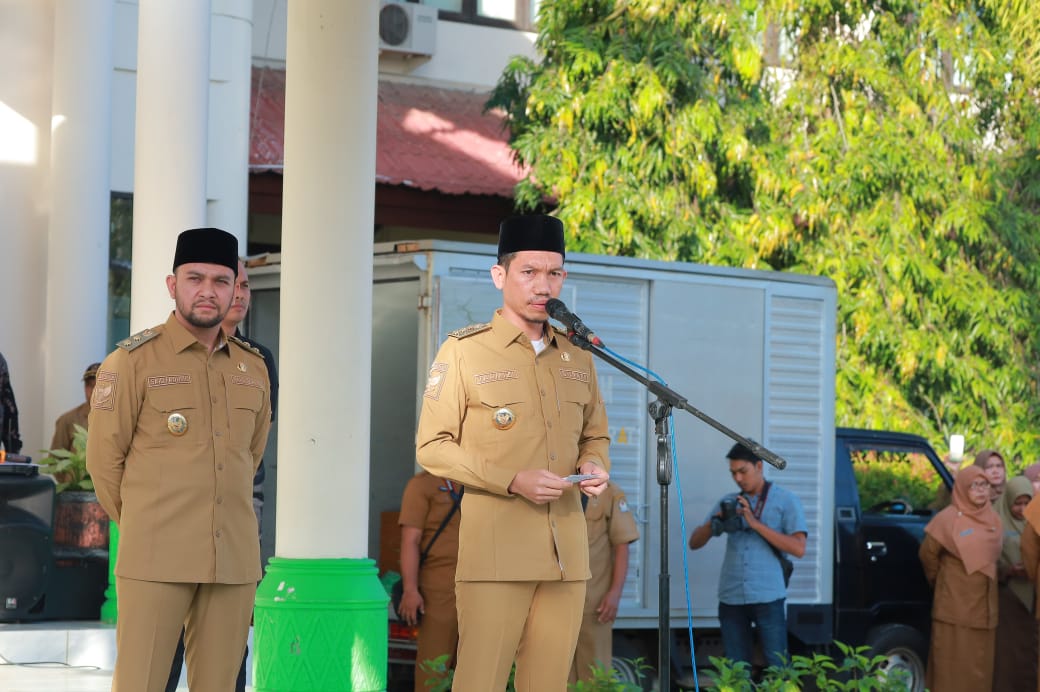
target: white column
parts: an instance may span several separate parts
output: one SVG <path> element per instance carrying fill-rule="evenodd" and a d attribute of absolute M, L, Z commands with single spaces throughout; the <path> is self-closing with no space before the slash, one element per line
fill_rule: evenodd
<path fill-rule="evenodd" d="M 213 0 L 212 14 L 210 116 L 209 138 L 208 199 L 207 216 L 209 225 L 226 230 L 238 237 L 241 255 L 246 255 L 248 195 L 249 121 L 251 86 L 252 19 L 253 0 Z"/>
<path fill-rule="evenodd" d="M 0 348 L 10 368 L 13 387 L 20 413 L 19 420 L 24 452 L 38 460 L 38 451 L 49 442 L 54 423 L 43 421 L 45 318 L 46 303 L 45 286 L 49 197 L 49 137 L 54 28 L 53 7 L 49 2 L 0 2 L 0 131 L 0 277 Z"/>
<path fill-rule="evenodd" d="M 110 202 L 111 88 L 113 71 L 112 52 L 114 0 L 56 0 L 54 8 L 51 157 L 51 201 L 46 274 L 46 317 L 44 405 L 45 428 L 66 410 L 84 401 L 81 376 L 86 365 L 103 358 L 111 349 L 106 338 Z"/>
<path fill-rule="evenodd" d="M 361 558 L 367 556 L 370 412 L 372 268 L 378 52 L 376 40 L 378 3 L 331 0 L 290 1 L 288 15 L 280 341 L 279 467 L 276 555 L 286 558 Z"/>
<path fill-rule="evenodd" d="M 173 307 L 163 278 L 171 272 L 177 234 L 187 228 L 206 226 L 206 195 L 210 30 L 210 0 L 139 0 L 134 193 L 133 267 L 131 282 L 131 333 L 164 321 Z"/>

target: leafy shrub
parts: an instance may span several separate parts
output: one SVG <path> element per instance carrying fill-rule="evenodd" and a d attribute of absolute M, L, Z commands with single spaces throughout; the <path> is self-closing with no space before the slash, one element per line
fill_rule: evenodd
<path fill-rule="evenodd" d="M 824 653 L 815 653 L 807 656 L 795 655 L 783 666 L 771 666 L 763 672 L 762 679 L 756 682 L 747 663 L 735 662 L 719 657 L 709 657 L 714 668 L 706 673 L 712 687 L 720 692 L 744 692 L 750 690 L 758 690 L 770 692 L 796 692 L 807 686 L 812 686 L 821 692 L 855 690 L 861 692 L 905 692 L 910 687 L 904 670 L 886 671 L 884 667 L 887 660 L 883 655 L 868 657 L 869 646 L 854 647 L 840 642 L 834 642 L 842 655 L 840 663 Z"/>
<path fill-rule="evenodd" d="M 60 493 L 66 490 L 73 491 L 94 491 L 94 485 L 86 468 L 86 448 L 87 430 L 75 423 L 72 450 L 60 449 L 42 450 L 47 456 L 39 463 L 41 472 L 53 475 L 57 483 L 56 492 Z"/>
<path fill-rule="evenodd" d="M 641 692 L 642 686 L 620 680 L 616 671 L 596 665 L 593 669 L 593 678 L 588 681 L 579 681 L 569 686 L 570 692 Z M 433 659 L 421 662 L 419 667 L 424 671 L 440 676 L 437 681 L 427 681 L 429 692 L 450 692 L 452 686 L 454 670 L 448 667 L 450 656 L 446 654 Z M 650 670 L 641 658 L 629 661 L 641 681 L 645 676 L 645 671 Z M 515 666 L 510 672 L 506 687 L 506 692 L 515 692 L 514 680 Z"/>

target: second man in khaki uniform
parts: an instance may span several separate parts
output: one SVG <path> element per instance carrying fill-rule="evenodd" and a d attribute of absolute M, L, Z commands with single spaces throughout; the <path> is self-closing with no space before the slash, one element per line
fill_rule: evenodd
<path fill-rule="evenodd" d="M 165 281 L 176 308 L 165 323 L 127 338 L 101 365 L 91 401 L 88 465 L 100 503 L 120 528 L 120 547 L 115 571 L 119 610 L 113 692 L 158 692 L 164 689 L 178 637 L 184 626 L 190 689 L 204 691 L 232 690 L 245 648 L 260 563 L 257 523 L 252 504 L 253 475 L 262 457 L 270 424 L 269 384 L 265 364 L 258 354 L 221 332 L 221 322 L 230 307 L 238 260 L 236 238 L 219 229 L 193 229 L 178 236 L 173 273 Z"/>
<path fill-rule="evenodd" d="M 602 495 L 587 499 L 585 510 L 589 542 L 589 556 L 591 577 L 588 581 L 582 622 L 570 678 L 572 683 L 578 680 L 592 681 L 594 664 L 606 669 L 611 667 L 613 627 L 628 569 L 630 544 L 639 539 L 639 532 L 623 491 L 612 480 Z"/>

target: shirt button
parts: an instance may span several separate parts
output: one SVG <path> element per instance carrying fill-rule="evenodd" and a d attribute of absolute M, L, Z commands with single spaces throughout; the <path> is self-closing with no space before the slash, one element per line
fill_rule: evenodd
<path fill-rule="evenodd" d="M 219 529 L 217 529 L 215 533 L 215 537 L 220 538 L 222 534 L 221 530 Z"/>
<path fill-rule="evenodd" d="M 220 431 L 216 431 L 215 434 L 216 437 L 220 437 L 222 436 L 222 432 Z"/>
<path fill-rule="evenodd" d="M 547 421 L 547 423 L 546 423 L 548 428 L 552 428 L 552 423 L 551 421 Z"/>
<path fill-rule="evenodd" d="M 222 497 L 219 497 L 219 495 L 216 499 L 216 504 L 222 504 Z"/>
<path fill-rule="evenodd" d="M 556 456 L 555 453 L 551 453 L 550 455 L 550 459 L 554 461 L 556 460 Z"/>
<path fill-rule="evenodd" d="M 218 463 L 217 466 L 217 470 L 219 471 L 223 470 L 224 466 L 223 463 Z"/>
<path fill-rule="evenodd" d="M 215 405 L 217 403 L 217 399 L 214 395 L 211 400 Z"/>
<path fill-rule="evenodd" d="M 542 397 L 546 396 L 546 393 L 544 389 L 542 389 L 540 390 L 540 394 Z"/>

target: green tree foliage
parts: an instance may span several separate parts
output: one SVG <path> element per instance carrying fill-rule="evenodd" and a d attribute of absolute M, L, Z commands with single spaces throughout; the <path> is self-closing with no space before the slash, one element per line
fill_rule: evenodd
<path fill-rule="evenodd" d="M 507 112 L 516 158 L 530 170 L 517 189 L 518 206 L 529 210 L 550 202 L 570 231 L 569 246 L 582 251 L 828 275 L 839 292 L 837 423 L 844 425 L 888 428 L 925 434 L 941 449 L 950 432 L 965 432 L 971 448 L 1000 448 L 1020 466 L 1040 457 L 1037 422 L 1040 296 L 1040 240 L 1036 228 L 1040 190 L 1038 97 L 1004 19 L 978 3 L 931 0 L 876 2 L 852 0 L 544 0 L 540 9 L 539 61 L 517 58 L 507 67 L 488 104 Z"/>

